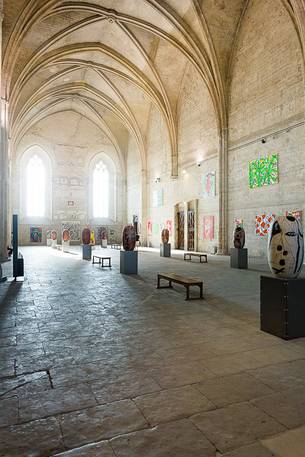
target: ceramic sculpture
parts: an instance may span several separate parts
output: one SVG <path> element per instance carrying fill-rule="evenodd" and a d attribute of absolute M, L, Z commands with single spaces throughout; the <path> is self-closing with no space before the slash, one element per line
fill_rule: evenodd
<path fill-rule="evenodd" d="M 65 229 L 63 232 L 62 237 L 63 241 L 66 242 L 70 241 L 70 235 L 69 230 Z"/>
<path fill-rule="evenodd" d="M 82 241 L 84 245 L 89 245 L 90 243 L 90 239 L 91 233 L 89 228 L 85 228 L 82 232 Z"/>
<path fill-rule="evenodd" d="M 161 235 L 162 243 L 164 244 L 168 244 L 169 240 L 169 230 L 166 228 L 165 227 L 162 231 Z"/>
<path fill-rule="evenodd" d="M 57 232 L 54 230 L 52 230 L 51 234 L 51 238 L 53 241 L 57 240 Z"/>
<path fill-rule="evenodd" d="M 95 233 L 93 229 L 90 234 L 90 244 L 95 245 Z"/>
<path fill-rule="evenodd" d="M 234 247 L 238 249 L 242 249 L 244 247 L 245 243 L 245 232 L 242 226 L 236 226 L 233 237 Z"/>
<path fill-rule="evenodd" d="M 137 237 L 136 231 L 133 225 L 128 225 L 124 227 L 122 235 L 122 241 L 123 247 L 125 251 L 133 251 L 136 245 L 136 235 Z"/>
<path fill-rule="evenodd" d="M 291 215 L 286 216 L 280 216 L 275 219 L 269 232 L 268 249 L 268 261 L 271 272 L 277 277 L 290 279 L 297 278 L 303 265 L 304 250 L 303 233 L 300 221 Z"/>

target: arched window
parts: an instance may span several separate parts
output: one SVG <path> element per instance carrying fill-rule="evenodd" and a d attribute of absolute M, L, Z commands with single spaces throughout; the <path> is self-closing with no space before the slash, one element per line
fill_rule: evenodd
<path fill-rule="evenodd" d="M 101 152 L 93 157 L 89 165 L 88 196 L 88 211 L 89 219 L 92 224 L 111 224 L 116 220 L 117 208 L 117 165 L 112 158 L 107 153 Z"/>
<path fill-rule="evenodd" d="M 103 161 L 99 161 L 95 166 L 93 173 L 93 218 L 108 218 L 109 216 L 109 180 L 109 172 L 107 167 Z"/>
<path fill-rule="evenodd" d="M 34 145 L 27 149 L 22 155 L 20 159 L 20 211 L 22 223 L 49 223 L 52 218 L 52 167 L 49 155 L 39 145 Z"/>
<path fill-rule="evenodd" d="M 27 165 L 26 170 L 26 217 L 45 217 L 46 209 L 45 201 L 46 185 L 46 177 L 45 168 L 42 159 L 35 153 L 30 159 Z"/>

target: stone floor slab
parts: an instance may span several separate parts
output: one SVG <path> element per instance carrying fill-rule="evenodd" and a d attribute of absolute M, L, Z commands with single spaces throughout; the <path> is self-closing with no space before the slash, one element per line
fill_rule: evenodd
<path fill-rule="evenodd" d="M 275 418 L 279 422 L 289 428 L 294 428 L 305 424 L 305 388 L 300 388 L 296 389 L 290 389 L 259 399 L 252 401 L 256 406 L 269 415 Z"/>
<path fill-rule="evenodd" d="M 277 456 L 261 444 L 260 443 L 256 443 L 251 445 L 240 448 L 237 449 L 228 453 L 223 454 L 222 453 L 223 457 L 275 457 Z M 288 457 L 295 457 L 293 456 L 285 456 Z"/>
<path fill-rule="evenodd" d="M 223 453 L 243 446 L 251 443 L 261 438 L 278 433 L 286 429 L 283 426 L 267 415 L 258 409 L 247 403 L 233 404 L 228 407 L 199 414 L 191 417 L 192 421 L 213 444 Z"/>
<path fill-rule="evenodd" d="M 214 457 L 216 454 L 216 450 L 211 444 L 188 419 L 182 420 L 161 425 L 150 429 L 125 435 L 115 438 L 110 441 L 111 445 L 115 451 L 116 457 L 167 457 Z"/>
<path fill-rule="evenodd" d="M 166 390 L 151 394 L 140 396 L 134 399 L 135 402 L 151 426 L 165 422 L 188 417 L 201 411 L 206 411 L 216 408 L 213 404 L 193 386 L 184 386 L 184 387 Z"/>
<path fill-rule="evenodd" d="M 305 453 L 305 426 L 299 428 L 282 433 L 274 437 L 262 440 L 262 444 L 271 452 L 278 457 L 304 457 Z"/>
<path fill-rule="evenodd" d="M 245 373 L 239 373 L 222 377 L 217 377 L 202 382 L 196 385 L 199 391 L 201 392 L 218 407 L 225 406 L 234 403 L 238 403 L 274 393 L 271 389 L 264 384 L 253 377 Z"/>
<path fill-rule="evenodd" d="M 64 446 L 58 421 L 54 418 L 49 418 L 45 420 L 40 420 L 20 425 L 12 426 L 4 428 L 0 428 L 0 457 L 13 457 L 48 456 L 60 452 L 64 450 Z"/>
<path fill-rule="evenodd" d="M 116 457 L 109 443 L 105 441 L 97 443 L 94 443 L 77 448 L 58 454 L 53 457 Z"/>
<path fill-rule="evenodd" d="M 148 424 L 134 403 L 130 399 L 104 405 L 102 405 L 79 411 L 62 415 L 60 421 L 65 443 L 67 447 L 72 448 L 95 441 L 99 441 L 104 439 L 108 439 L 117 435 L 122 434 L 141 429 L 146 428 Z"/>
<path fill-rule="evenodd" d="M 302 359 L 294 361 L 269 365 L 255 370 L 250 370 L 249 372 L 252 376 L 261 381 L 275 390 L 283 390 L 293 388 L 301 387 L 305 386 L 305 360 Z"/>

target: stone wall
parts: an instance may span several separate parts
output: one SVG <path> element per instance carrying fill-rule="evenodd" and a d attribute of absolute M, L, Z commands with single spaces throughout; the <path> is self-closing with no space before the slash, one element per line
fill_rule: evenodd
<path fill-rule="evenodd" d="M 237 44 L 232 75 L 229 120 L 229 168 L 228 172 L 229 186 L 229 234 L 233 232 L 234 218 L 243 218 L 246 232 L 246 244 L 251 255 L 266 255 L 267 237 L 258 237 L 255 233 L 255 216 L 264 213 L 272 213 L 279 215 L 292 210 L 304 210 L 305 154 L 305 130 L 304 121 L 305 93 L 303 63 L 300 45 L 292 22 L 280 2 L 253 0 L 244 19 Z M 249 189 L 248 176 L 248 161 L 275 153 L 279 154 L 279 183 L 255 189 Z"/>
<path fill-rule="evenodd" d="M 46 229 L 56 229 L 60 234 L 61 228 L 61 223 L 67 221 L 80 223 L 81 229 L 88 225 L 93 228 L 97 226 L 108 226 L 112 232 L 117 230 L 117 235 L 120 239 L 122 227 L 125 222 L 125 179 L 117 152 L 106 136 L 92 123 L 80 115 L 72 112 L 65 112 L 50 116 L 41 121 L 30 131 L 23 138 L 17 149 L 13 160 L 12 181 L 12 212 L 20 215 L 20 245 L 29 244 L 30 226 L 41 226 L 43 230 L 43 245 L 46 241 Z M 47 154 L 50 159 L 52 175 L 51 191 L 52 195 L 51 208 L 51 216 L 43 219 L 29 219 L 24 216 L 21 182 L 24 171 L 21 166 L 23 154 L 32 146 L 39 145 Z M 94 220 L 90 211 L 90 200 L 91 162 L 98 153 L 104 153 L 112 159 L 115 164 L 117 170 L 115 195 L 116 205 L 116 214 L 114 219 Z"/>

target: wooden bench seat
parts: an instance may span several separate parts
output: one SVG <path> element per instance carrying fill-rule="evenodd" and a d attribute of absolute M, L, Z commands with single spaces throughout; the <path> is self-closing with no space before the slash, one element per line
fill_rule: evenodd
<path fill-rule="evenodd" d="M 172 282 L 183 285 L 186 289 L 186 300 L 191 300 L 189 290 L 191 286 L 198 286 L 200 290 L 200 299 L 203 299 L 203 281 L 202 281 L 198 278 L 194 278 L 186 277 L 179 275 L 175 273 L 159 273 L 157 277 L 157 281 L 158 281 L 157 287 L 158 289 L 163 288 L 172 288 Z M 160 281 L 161 279 L 169 281 L 168 282 L 168 286 L 162 286 L 160 285 Z"/>
<path fill-rule="evenodd" d="M 202 263 L 207 263 L 207 254 L 202 253 L 188 252 L 184 254 L 184 260 L 188 260 L 191 261 L 191 258 L 194 257 L 198 257 L 201 264 Z M 205 259 L 204 261 L 201 259 Z"/>
<path fill-rule="evenodd" d="M 112 267 L 111 262 L 111 257 L 106 257 L 97 255 L 93 255 L 92 264 L 98 264 L 102 266 L 103 267 L 107 267 L 111 268 Z M 106 265 L 104 264 L 105 260 L 107 262 Z M 98 259 L 98 261 L 95 261 L 95 259 Z"/>
<path fill-rule="evenodd" d="M 112 250 L 113 249 L 120 250 L 121 248 L 121 244 L 116 243 L 112 243 L 110 246 Z"/>

